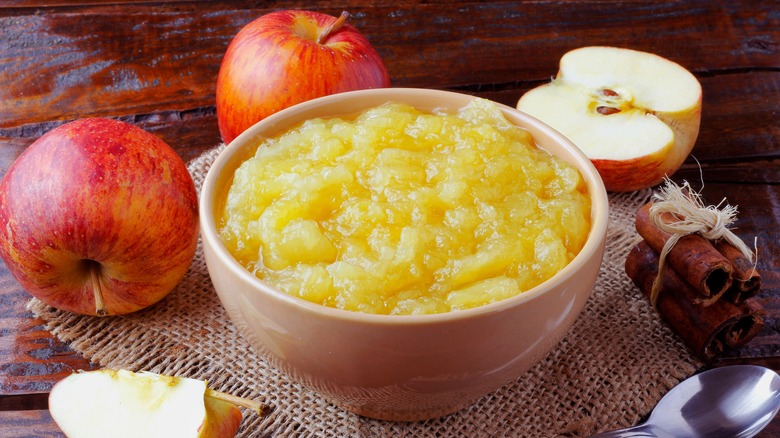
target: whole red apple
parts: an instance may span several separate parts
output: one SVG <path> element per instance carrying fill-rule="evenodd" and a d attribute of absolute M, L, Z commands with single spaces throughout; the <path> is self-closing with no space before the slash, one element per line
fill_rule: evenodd
<path fill-rule="evenodd" d="M 223 142 L 228 143 L 249 127 L 264 118 L 287 107 L 315 98 L 346 91 L 390 86 L 389 76 L 382 59 L 366 38 L 354 27 L 346 23 L 347 13 L 338 18 L 312 11 L 288 10 L 269 13 L 250 22 L 237 34 L 228 47 L 220 68 L 216 86 L 216 105 L 219 128 Z"/>
<path fill-rule="evenodd" d="M 196 249 L 198 233 L 197 195 L 190 174 L 180 157 L 161 139 L 139 128 L 123 122 L 100 118 L 90 118 L 67 123 L 48 132 L 27 148 L 11 166 L 0 182 L 0 255 L 15 278 L 25 290 L 45 303 L 59 309 L 90 315 L 124 314 L 144 308 L 160 300 L 176 286 L 188 269 Z"/>

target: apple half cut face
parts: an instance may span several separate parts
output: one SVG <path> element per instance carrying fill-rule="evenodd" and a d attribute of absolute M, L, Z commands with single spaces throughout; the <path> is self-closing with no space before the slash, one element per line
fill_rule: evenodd
<path fill-rule="evenodd" d="M 632 191 L 654 186 L 678 169 L 690 153 L 698 136 L 701 114 L 702 89 L 695 76 L 678 64 L 654 54 L 615 47 L 590 46 L 570 51 L 561 58 L 557 75 L 551 82 L 530 90 L 522 96 L 517 105 L 518 109 L 539 119 L 563 134 L 587 155 L 596 167 L 609 191 Z"/>
<path fill-rule="evenodd" d="M 242 413 L 235 404 L 208 395 L 209 390 L 205 381 L 181 377 L 175 377 L 143 372 L 135 373 L 125 370 L 102 369 L 94 371 L 74 373 L 55 384 L 49 395 L 49 408 L 52 418 L 69 438 L 96 437 L 146 437 L 234 437 L 242 419 Z"/>

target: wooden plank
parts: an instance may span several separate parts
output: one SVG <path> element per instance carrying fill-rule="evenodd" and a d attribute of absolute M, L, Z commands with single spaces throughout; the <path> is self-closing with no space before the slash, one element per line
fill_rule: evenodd
<path fill-rule="evenodd" d="M 112 6 L 119 5 L 123 7 L 142 4 L 153 4 L 157 7 L 165 7 L 182 3 L 193 4 L 206 8 L 214 8 L 215 4 L 224 6 L 228 4 L 235 8 L 255 8 L 258 2 L 249 0 L 238 0 L 234 1 L 228 0 L 217 1 L 207 0 L 169 0 L 152 2 L 147 0 L 5 0 L 0 9 L 37 8 L 80 8 L 93 6 L 108 5 Z M 278 2 L 277 8 L 283 7 L 287 9 L 295 8 L 302 9 L 321 8 L 325 7 L 336 8 L 340 7 L 345 8 L 349 7 L 364 6 L 366 2 L 351 1 L 315 0 L 317 1 L 294 1 Z M 410 6 L 422 3 L 440 3 L 453 4 L 453 2 L 445 0 L 395 0 L 393 6 Z M 602 2 L 625 3 L 625 0 L 601 0 Z M 649 2 L 652 0 L 629 0 L 633 2 Z M 564 0 L 564 2 L 576 2 L 584 0 Z M 662 0 L 668 2 L 677 0 Z"/>
<path fill-rule="evenodd" d="M 0 356 L 4 360 L 0 365 L 0 395 L 7 395 L 42 392 L 48 391 L 54 383 L 74 371 L 81 369 L 91 369 L 92 365 L 80 355 L 73 352 L 68 346 L 57 339 L 46 329 L 43 322 L 32 317 L 32 313 L 25 308 L 31 297 L 14 280 L 4 263 L 0 260 L 0 336 Z"/>
<path fill-rule="evenodd" d="M 40 410 L 48 408 L 48 392 L 27 392 L 29 393 L 10 395 L 4 395 L 0 396 L 0 411 L 6 411 L 15 410 L 19 411 L 26 410 Z"/>
<path fill-rule="evenodd" d="M 777 48 L 771 42 L 780 39 L 777 16 L 771 14 L 773 2 L 741 1 L 723 5 L 702 1 L 631 3 L 616 13 L 611 3 L 592 2 L 552 3 L 548 2 L 421 4 L 409 6 L 353 7 L 353 24 L 366 34 L 385 60 L 395 86 L 469 87 L 477 91 L 483 85 L 500 84 L 516 87 L 530 81 L 542 81 L 556 72 L 558 58 L 567 50 L 584 45 L 607 44 L 619 40 L 623 45 L 664 55 L 695 71 L 708 74 L 719 71 L 778 67 Z M 0 17 L 0 77 L 0 129 L 59 120 L 66 120 L 108 112 L 115 116 L 197 108 L 213 104 L 216 75 L 227 44 L 245 23 L 269 9 L 243 9 L 227 4 L 193 3 L 161 8 L 151 4 L 86 8 L 77 14 L 43 9 L 31 14 Z M 707 37 L 691 44 L 690 35 L 706 33 Z M 321 7 L 324 12 L 337 14 L 340 9 Z"/>
<path fill-rule="evenodd" d="M 777 142 L 780 137 L 780 124 L 777 119 L 780 112 L 780 68 L 773 71 L 749 71 L 741 73 L 720 74 L 701 78 L 703 90 L 702 115 L 700 134 L 693 154 L 704 161 L 727 160 L 732 162 L 742 159 L 780 157 L 780 149 Z"/>
<path fill-rule="evenodd" d="M 689 179 L 694 190 L 700 191 L 707 205 L 717 205 L 723 201 L 722 206 L 729 205 L 736 206 L 738 210 L 737 219 L 731 228 L 749 247 L 757 249 L 757 268 L 762 277 L 762 289 L 756 299 L 767 311 L 764 330 L 743 349 L 726 353 L 723 359 L 752 358 L 760 357 L 774 358 L 773 369 L 780 369 L 780 267 L 777 263 L 780 258 L 780 248 L 777 244 L 780 240 L 780 185 L 706 182 L 711 178 L 717 178 L 728 171 L 714 167 L 702 171 L 706 183 L 703 188 L 698 179 Z M 678 177 L 674 177 L 679 183 L 683 180 Z"/>
<path fill-rule="evenodd" d="M 208 8 L 223 8 L 228 4 L 235 8 L 255 8 L 258 2 L 250 0 L 166 0 L 162 1 L 134 0 L 5 0 L 0 6 L 0 10 L 11 10 L 29 8 L 80 8 L 104 5 L 114 6 L 119 5 L 123 6 L 143 4 L 164 7 L 174 4 L 187 3 L 191 4 L 196 3 L 201 7 Z M 276 8 L 295 9 L 330 8 L 351 8 L 365 6 L 365 2 L 359 1 L 344 1 L 324 0 L 302 1 L 294 1 L 276 2 Z M 565 3 L 610 3 L 620 5 L 624 5 L 628 3 L 675 3 L 681 0 L 561 0 L 554 3 L 560 4 Z M 455 7 L 462 4 L 475 3 L 466 1 L 434 0 L 397 0 L 392 2 L 394 7 L 402 6 L 406 7 L 424 4 L 445 4 Z M 492 3 L 516 3 L 512 1 L 503 0 Z"/>
<path fill-rule="evenodd" d="M 52 420 L 48 410 L 29 410 L 25 411 L 0 411 L 0 425 L 2 425 L 1 435 L 6 438 L 53 438 L 65 436 Z"/>
<path fill-rule="evenodd" d="M 34 15 L 5 18 L 0 23 L 3 37 L 0 46 L 5 48 L 0 59 L 2 81 L 6 85 L 0 93 L 0 126 L 5 127 L 99 115 L 104 111 L 114 111 L 114 115 L 149 113 L 164 109 L 182 110 L 208 105 L 213 99 L 213 90 L 221 56 L 233 30 L 213 31 L 226 25 L 221 15 L 164 13 L 133 14 L 128 11 L 101 12 L 103 13 Z M 201 47 L 214 48 L 208 52 L 200 51 Z"/>
<path fill-rule="evenodd" d="M 698 180 L 698 167 L 707 168 L 713 166 L 729 172 L 713 173 L 721 181 L 761 182 L 780 183 L 780 150 L 777 146 L 780 130 L 775 115 L 780 113 L 780 72 L 745 72 L 701 78 L 704 96 L 702 123 L 697 143 L 686 167 L 691 170 L 685 174 Z M 117 118 L 137 125 L 161 137 L 188 161 L 220 143 L 214 105 L 186 111 L 161 111 L 148 114 L 128 115 Z M 21 152 L 40 135 L 59 124 L 46 122 L 35 127 L 30 125 L 0 130 L 0 177 Z M 530 85 L 497 89 L 486 88 L 478 91 L 458 90 L 488 98 L 513 107 Z M 94 111 L 96 116 L 111 116 L 111 109 Z"/>
<path fill-rule="evenodd" d="M 0 422 L 3 426 L 2 432 L 2 436 L 6 438 L 49 438 L 64 437 L 64 435 L 52 420 L 51 416 L 47 410 L 29 410 L 27 411 L 0 411 Z M 757 435 L 756 438 L 770 438 L 780 436 L 780 422 L 775 421 Z"/>
<path fill-rule="evenodd" d="M 735 161 L 728 160 L 712 162 L 699 162 L 689 159 L 674 176 L 675 179 L 683 179 L 699 186 L 703 176 L 706 184 L 715 183 L 728 183 L 759 184 L 763 183 L 770 184 L 780 184 L 780 159 L 763 160 Z M 694 154 L 699 155 L 695 149 Z"/>

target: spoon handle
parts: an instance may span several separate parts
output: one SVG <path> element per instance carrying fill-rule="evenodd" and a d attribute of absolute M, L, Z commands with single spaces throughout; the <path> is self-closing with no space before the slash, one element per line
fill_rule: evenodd
<path fill-rule="evenodd" d="M 642 424 L 633 427 L 601 433 L 591 436 L 591 438 L 659 438 L 659 436 L 653 432 L 652 428 L 646 424 Z"/>

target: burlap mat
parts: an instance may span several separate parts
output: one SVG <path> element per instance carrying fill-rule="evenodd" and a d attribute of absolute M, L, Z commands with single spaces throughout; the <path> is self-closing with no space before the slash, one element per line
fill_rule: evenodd
<path fill-rule="evenodd" d="M 57 311 L 33 299 L 27 307 L 46 322 L 49 330 L 98 366 L 148 371 L 208 380 L 215 389 L 266 402 L 275 408 L 269 417 L 261 418 L 251 413 L 246 414 L 238 436 L 254 437 L 277 436 L 414 436 L 461 437 L 466 436 L 575 437 L 634 424 L 645 417 L 663 394 L 701 365 L 656 314 L 624 273 L 623 262 L 636 238 L 633 224 L 634 212 L 650 198 L 650 190 L 610 196 L 610 218 L 605 259 L 594 292 L 572 330 L 546 358 L 519 379 L 486 396 L 469 408 L 443 418 L 413 423 L 396 423 L 366 419 L 339 409 L 284 376 L 260 358 L 240 336 L 218 301 L 200 249 L 182 283 L 160 303 L 131 315 L 105 318 L 87 317 Z M 198 189 L 220 148 L 215 148 L 188 164 Z"/>

